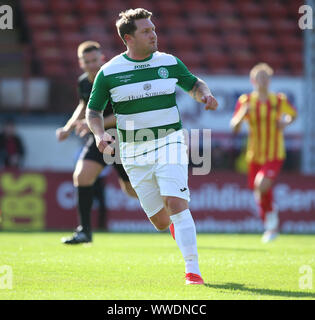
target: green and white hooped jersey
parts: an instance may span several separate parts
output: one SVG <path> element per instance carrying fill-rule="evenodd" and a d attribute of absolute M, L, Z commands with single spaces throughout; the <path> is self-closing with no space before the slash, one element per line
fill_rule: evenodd
<path fill-rule="evenodd" d="M 118 55 L 102 66 L 95 79 L 89 101 L 88 108 L 98 111 L 104 110 L 108 102 L 111 102 L 117 121 L 117 129 L 119 134 L 121 157 L 127 157 L 157 148 L 157 141 L 159 146 L 165 144 L 167 136 L 176 136 L 169 132 L 179 131 L 182 127 L 181 121 L 176 101 L 176 96 L 175 89 L 177 84 L 187 92 L 192 89 L 197 79 L 178 58 L 172 55 L 156 51 L 146 59 L 140 61 L 131 59 L 125 54 Z"/>

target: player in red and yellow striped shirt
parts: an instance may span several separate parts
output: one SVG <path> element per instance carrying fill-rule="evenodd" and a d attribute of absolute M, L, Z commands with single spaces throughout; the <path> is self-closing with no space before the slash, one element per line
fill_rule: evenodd
<path fill-rule="evenodd" d="M 260 63 L 253 68 L 250 73 L 250 79 L 254 87 L 254 91 L 248 94 L 243 94 L 238 99 L 233 117 L 231 121 L 231 126 L 234 132 L 238 132 L 243 121 L 247 121 L 249 130 L 246 158 L 249 165 L 249 187 L 254 190 L 255 198 L 258 204 L 261 217 L 264 223 L 265 231 L 262 241 L 267 242 L 276 238 L 278 234 L 278 213 L 273 203 L 272 186 L 274 180 L 280 171 L 285 157 L 285 149 L 283 133 L 283 129 L 294 121 L 297 114 L 296 110 L 289 102 L 285 94 L 281 93 L 273 93 L 269 91 L 269 84 L 273 71 L 271 67 L 265 63 Z"/>

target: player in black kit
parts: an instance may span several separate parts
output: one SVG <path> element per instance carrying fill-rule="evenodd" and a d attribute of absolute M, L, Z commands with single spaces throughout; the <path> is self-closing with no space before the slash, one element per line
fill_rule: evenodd
<path fill-rule="evenodd" d="M 85 120 L 85 111 L 92 88 L 94 79 L 99 69 L 104 63 L 104 58 L 99 43 L 92 41 L 86 41 L 79 45 L 78 50 L 78 55 L 80 67 L 85 73 L 80 76 L 78 80 L 78 87 L 80 102 L 73 114 L 64 127 L 58 128 L 56 131 L 57 140 L 61 141 L 65 140 L 74 129 L 77 135 L 83 138 L 86 134 L 90 135 L 77 161 L 73 176 L 73 181 L 74 185 L 77 189 L 78 209 L 80 224 L 75 233 L 70 237 L 61 239 L 64 244 L 77 244 L 81 243 L 92 242 L 91 220 L 90 215 L 94 194 L 94 190 L 93 185 L 106 164 L 103 158 L 103 154 L 99 152 L 95 142 L 94 137 L 90 132 Z M 114 163 L 113 164 L 119 175 L 119 182 L 122 189 L 129 195 L 133 197 L 137 196 L 122 165 Z M 116 124 L 116 119 L 113 113 L 111 105 L 104 110 L 104 125 L 105 129 L 114 128 Z"/>

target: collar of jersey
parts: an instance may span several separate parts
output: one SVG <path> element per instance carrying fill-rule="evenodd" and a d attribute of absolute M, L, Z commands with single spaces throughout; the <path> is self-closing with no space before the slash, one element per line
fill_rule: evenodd
<path fill-rule="evenodd" d="M 135 62 L 144 62 L 149 60 L 152 59 L 153 53 L 147 58 L 146 58 L 142 60 L 136 60 L 130 58 L 130 56 L 129 58 L 125 52 L 123 55 L 124 58 L 130 61 Z"/>

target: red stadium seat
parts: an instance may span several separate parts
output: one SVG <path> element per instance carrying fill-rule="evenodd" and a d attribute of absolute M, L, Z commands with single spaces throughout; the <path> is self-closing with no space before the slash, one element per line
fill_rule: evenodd
<path fill-rule="evenodd" d="M 183 50 L 195 50 L 197 47 L 197 43 L 196 38 L 192 37 L 187 34 L 180 33 L 174 34 L 176 33 L 173 33 L 169 35 L 169 39 L 170 43 L 173 47 L 179 51 L 182 49 Z"/>
<path fill-rule="evenodd" d="M 45 12 L 47 9 L 47 2 L 39 0 L 29 0 L 27 1 L 21 1 L 21 5 L 24 11 L 28 14 L 32 14 L 45 13 Z"/>
<path fill-rule="evenodd" d="M 234 32 L 242 32 L 243 28 L 243 24 L 241 20 L 235 17 L 231 16 L 226 16 L 228 17 L 222 17 L 219 19 L 218 20 L 218 25 L 220 29 L 221 30 L 225 33 Z"/>
<path fill-rule="evenodd" d="M 192 50 L 190 51 L 186 50 L 182 50 L 181 48 L 173 53 L 186 65 L 188 69 L 194 71 L 198 71 L 202 69 L 202 64 L 203 60 L 202 58 L 202 54 Z"/>
<path fill-rule="evenodd" d="M 210 13 L 210 8 L 209 3 L 207 0 L 206 2 L 198 0 L 190 1 L 192 0 L 186 0 L 181 2 L 182 7 L 185 8 L 186 13 L 192 16 L 195 16 L 206 15 Z"/>
<path fill-rule="evenodd" d="M 44 64 L 55 64 L 62 63 L 64 59 L 64 54 L 61 49 L 54 47 L 41 47 L 43 48 L 38 48 L 35 52 L 35 53 L 40 59 L 43 63 Z"/>
<path fill-rule="evenodd" d="M 133 0 L 129 1 L 129 6 L 125 9 L 132 8 L 144 8 L 152 12 L 153 12 L 154 16 L 156 16 L 156 8 L 155 3 L 154 1 L 144 0 Z"/>
<path fill-rule="evenodd" d="M 181 6 L 177 5 L 179 4 L 172 1 L 158 1 L 157 3 L 156 1 L 156 6 L 159 11 L 161 15 L 163 15 L 167 16 L 167 15 L 175 17 L 176 16 L 180 16 L 182 12 L 186 9 Z"/>
<path fill-rule="evenodd" d="M 287 4 L 277 2 L 273 1 L 263 1 L 262 4 L 264 7 L 265 12 L 270 16 L 276 19 L 284 18 L 288 15 Z"/>
<path fill-rule="evenodd" d="M 304 64 L 303 55 L 301 52 L 293 52 L 287 51 L 289 52 L 286 52 L 287 61 L 289 62 L 291 70 L 292 70 L 295 75 L 299 75 L 303 73 L 304 68 Z"/>
<path fill-rule="evenodd" d="M 213 33 L 205 32 L 200 33 L 196 34 L 198 42 L 201 46 L 203 51 L 207 52 L 213 50 L 218 50 L 223 49 L 224 45 L 225 47 L 225 42 L 221 35 L 220 35 Z"/>
<path fill-rule="evenodd" d="M 28 26 L 32 29 L 30 30 L 45 30 L 50 29 L 50 30 L 54 28 L 54 21 L 50 15 L 48 14 L 33 14 L 31 15 L 27 15 L 26 18 Z"/>
<path fill-rule="evenodd" d="M 236 51 L 232 50 L 230 54 L 230 57 L 237 70 L 246 70 L 247 68 L 247 73 L 257 62 L 258 64 L 259 60 L 256 55 L 255 55 L 248 50 L 240 50 Z"/>
<path fill-rule="evenodd" d="M 60 35 L 60 39 L 62 46 L 69 49 L 75 48 L 79 47 L 77 46 L 86 39 L 84 39 L 84 35 L 78 32 L 62 32 Z"/>
<path fill-rule="evenodd" d="M 73 13 L 75 10 L 75 5 L 73 1 L 71 0 L 56 0 L 52 1 L 49 1 L 49 6 L 51 10 L 55 13 L 60 14 L 66 14 Z"/>
<path fill-rule="evenodd" d="M 260 52 L 263 51 L 267 51 L 265 52 L 277 50 L 279 46 L 278 47 L 279 40 L 275 37 L 271 36 L 267 34 L 259 34 L 254 33 L 250 34 L 250 39 L 253 46 L 256 50 Z"/>
<path fill-rule="evenodd" d="M 228 44 L 229 47 L 233 50 L 245 49 L 248 50 L 250 49 L 251 43 L 248 38 L 248 37 L 242 34 L 238 33 L 225 33 L 223 37 L 223 39 L 224 43 Z"/>
<path fill-rule="evenodd" d="M 217 48 L 213 48 L 211 51 L 211 48 L 208 52 L 204 52 L 204 62 L 210 71 L 211 72 L 216 69 L 225 70 L 229 68 L 229 59 L 227 55 L 224 51 Z"/>
<path fill-rule="evenodd" d="M 213 15 L 217 17 L 226 16 L 232 16 L 237 14 L 238 9 L 236 5 L 232 2 L 216 1 L 209 1 L 208 4 L 209 12 Z"/>
<path fill-rule="evenodd" d="M 244 1 L 246 2 L 240 1 L 239 1 L 237 5 L 237 7 L 239 10 L 244 19 L 251 18 L 256 18 L 254 19 L 261 17 L 263 14 L 263 9 L 261 5 L 254 2 Z"/>
<path fill-rule="evenodd" d="M 246 18 L 244 21 L 245 28 L 249 31 L 247 32 L 262 33 L 266 33 L 271 32 L 271 27 L 270 22 L 266 19 L 250 18 Z"/>
<path fill-rule="evenodd" d="M 46 76 L 51 77 L 64 77 L 69 75 L 66 68 L 62 65 L 58 63 L 56 64 L 43 64 L 42 67 L 43 72 Z"/>
<path fill-rule="evenodd" d="M 114 6 L 112 1 L 101 1 L 101 7 L 102 12 L 105 16 L 107 18 L 107 22 L 114 21 L 118 18 L 120 12 L 124 11 L 128 9 L 125 2 L 120 0 L 115 0 L 114 4 Z"/>
<path fill-rule="evenodd" d="M 59 15 L 55 15 L 55 20 L 56 24 L 60 31 L 78 31 L 80 28 L 80 23 L 78 18 L 79 17 L 73 14 L 61 14 Z"/>
<path fill-rule="evenodd" d="M 80 16 L 80 21 L 81 29 L 87 32 L 93 33 L 94 32 L 100 33 L 101 32 L 105 32 L 106 26 L 106 22 L 104 18 L 99 15 L 82 15 L 84 16 Z"/>
<path fill-rule="evenodd" d="M 172 32 L 173 29 L 177 29 L 186 30 L 187 28 L 187 21 L 179 17 L 167 16 L 168 17 L 161 18 L 157 23 L 157 31 L 166 29 L 167 32 Z"/>
<path fill-rule="evenodd" d="M 54 46 L 58 46 L 59 40 L 58 33 L 55 32 L 50 30 L 43 31 L 39 30 L 35 32 L 35 29 L 34 31 L 31 36 L 32 36 L 32 38 L 34 45 L 38 48 L 49 46 L 51 47 Z"/>
<path fill-rule="evenodd" d="M 288 64 L 285 56 L 282 55 L 284 54 L 273 52 L 265 52 L 267 53 L 262 53 L 258 54 L 258 56 L 262 62 L 265 62 L 269 64 L 275 71 L 275 73 L 276 73 L 282 72 L 287 69 L 287 64 Z"/>
<path fill-rule="evenodd" d="M 90 1 L 82 0 L 76 0 L 77 10 L 85 15 L 96 14 L 101 11 L 101 6 L 97 0 L 88 0 Z"/>
<path fill-rule="evenodd" d="M 278 33 L 279 37 L 283 36 L 281 35 L 292 34 L 296 34 L 301 32 L 301 30 L 299 28 L 297 21 L 286 19 L 273 19 L 271 22 L 273 28 L 276 33 Z"/>
<path fill-rule="evenodd" d="M 195 34 L 208 32 L 209 33 L 216 31 L 219 27 L 217 19 L 213 18 L 211 18 L 208 16 L 202 15 L 198 15 L 200 16 L 189 16 L 188 19 L 188 24 L 186 20 L 186 24 L 190 27 L 189 28 L 193 30 Z"/>
<path fill-rule="evenodd" d="M 289 35 L 284 35 L 281 37 L 279 37 L 279 42 L 283 50 L 288 51 L 297 51 L 302 52 L 303 48 L 303 43 L 302 39 L 293 35 L 287 34 Z"/>
<path fill-rule="evenodd" d="M 171 43 L 168 36 L 163 33 L 158 33 L 157 36 L 158 46 L 158 50 L 163 52 L 165 51 L 167 52 L 171 50 Z"/>

